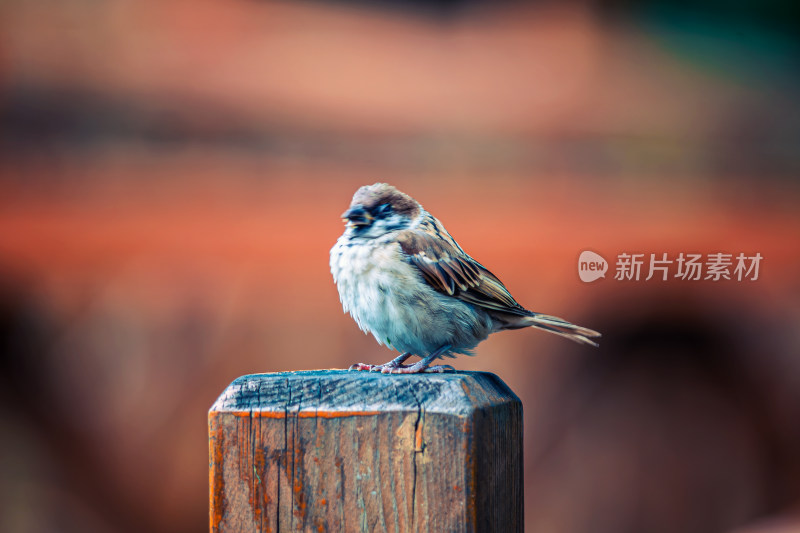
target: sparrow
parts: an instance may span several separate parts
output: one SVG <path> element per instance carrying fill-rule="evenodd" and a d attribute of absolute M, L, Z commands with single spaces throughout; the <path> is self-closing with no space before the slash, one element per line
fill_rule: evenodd
<path fill-rule="evenodd" d="M 393 373 L 446 372 L 455 370 L 449 365 L 430 365 L 438 358 L 460 354 L 473 355 L 472 350 L 491 334 L 499 331 L 532 327 L 551 332 L 582 344 L 598 346 L 591 338 L 601 337 L 599 332 L 570 323 L 564 319 L 531 311 L 518 304 L 497 276 L 466 253 L 438 220 L 410 196 L 385 183 L 378 183 L 357 189 L 348 210 L 341 215 L 346 225 L 344 232 L 330 251 L 330 267 L 344 311 L 349 313 L 363 331 L 372 334 L 378 342 L 400 352 L 398 357 L 382 365 L 356 363 L 349 369 Z M 422 359 L 414 364 L 404 364 L 412 354 Z"/>

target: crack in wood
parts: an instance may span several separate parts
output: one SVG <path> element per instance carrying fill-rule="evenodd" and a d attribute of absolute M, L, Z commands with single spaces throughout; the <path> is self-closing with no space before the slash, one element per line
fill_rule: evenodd
<path fill-rule="evenodd" d="M 416 517 L 416 512 L 417 504 L 416 500 L 417 492 L 417 474 L 418 468 L 417 464 L 418 458 L 418 453 L 423 452 L 419 444 L 421 441 L 422 426 L 424 422 L 424 412 L 423 407 L 414 391 L 410 389 L 409 393 L 416 403 L 417 408 L 416 417 L 414 425 L 414 435 L 412 455 L 412 483 L 411 506 L 412 513 L 411 516 L 411 523 L 414 530 L 417 530 Z"/>

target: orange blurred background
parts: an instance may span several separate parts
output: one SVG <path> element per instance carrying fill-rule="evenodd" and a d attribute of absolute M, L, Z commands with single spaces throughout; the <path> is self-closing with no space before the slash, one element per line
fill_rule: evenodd
<path fill-rule="evenodd" d="M 558 2 L 336 2 L 7 0 L 0 7 L 0 528 L 10 532 L 185 532 L 207 529 L 207 410 L 228 383 L 241 374 L 348 366 L 355 361 L 381 363 L 393 357 L 342 313 L 328 267 L 328 252 L 343 228 L 339 217 L 358 186 L 386 180 L 414 197 L 439 218 L 467 251 L 501 277 L 521 304 L 604 332 L 600 350 L 591 350 L 533 330 L 501 333 L 481 344 L 475 358 L 459 357 L 456 368 L 495 372 L 522 398 L 525 408 L 526 532 L 723 532 L 800 531 L 800 244 L 799 11 L 789 2 L 683 4 L 658 1 Z M 758 281 L 615 281 L 613 261 L 622 253 L 759 253 L 764 257 Z M 577 277 L 577 257 L 587 248 L 613 263 L 606 278 L 587 285 Z"/>

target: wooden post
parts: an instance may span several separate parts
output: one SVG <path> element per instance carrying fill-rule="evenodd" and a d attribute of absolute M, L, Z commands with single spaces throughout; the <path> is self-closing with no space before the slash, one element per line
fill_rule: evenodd
<path fill-rule="evenodd" d="M 495 374 L 477 372 L 401 375 L 329 370 L 250 375 L 235 379 L 209 411 L 210 465 L 210 524 L 212 532 L 284 532 L 295 531 L 334 532 L 521 532 L 523 528 L 522 407 L 520 400 Z"/>

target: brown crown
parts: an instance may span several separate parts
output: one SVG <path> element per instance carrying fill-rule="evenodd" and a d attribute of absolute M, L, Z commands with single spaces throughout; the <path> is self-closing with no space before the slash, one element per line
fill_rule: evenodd
<path fill-rule="evenodd" d="M 411 197 L 388 184 L 384 183 L 378 183 L 371 185 L 363 186 L 357 190 L 352 199 L 351 206 L 361 205 L 368 210 L 383 204 L 390 204 L 396 213 L 408 216 L 412 218 L 418 214 L 421 207 L 419 203 Z"/>

